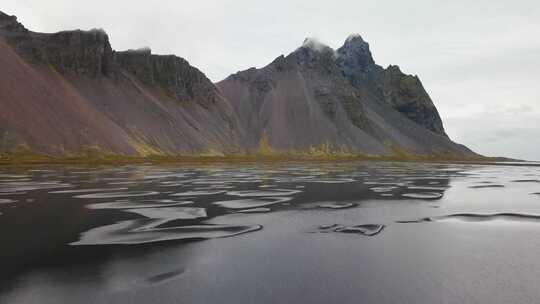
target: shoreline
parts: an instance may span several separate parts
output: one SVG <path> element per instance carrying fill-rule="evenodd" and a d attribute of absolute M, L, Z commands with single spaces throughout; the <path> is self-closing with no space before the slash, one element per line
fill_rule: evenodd
<path fill-rule="evenodd" d="M 226 163 L 232 164 L 239 163 L 274 163 L 297 162 L 336 162 L 359 161 L 404 162 L 438 162 L 480 164 L 492 164 L 503 165 L 503 162 L 513 162 L 513 165 L 532 165 L 528 161 L 499 157 L 473 157 L 431 156 L 417 155 L 419 156 L 387 156 L 343 155 L 249 155 L 205 156 L 202 155 L 192 156 L 183 155 L 169 156 L 136 156 L 114 155 L 92 156 L 58 156 L 36 155 L 15 155 L 13 156 L 0 156 L 0 167 L 14 166 L 39 165 L 118 165 L 141 164 L 203 164 Z"/>

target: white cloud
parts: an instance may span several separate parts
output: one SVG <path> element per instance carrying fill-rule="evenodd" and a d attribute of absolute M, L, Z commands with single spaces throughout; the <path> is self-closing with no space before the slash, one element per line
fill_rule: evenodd
<path fill-rule="evenodd" d="M 312 49 L 312 50 L 320 52 L 326 50 L 331 49 L 329 46 L 321 42 L 316 38 L 312 37 L 309 37 L 305 39 L 302 45 L 304 47 Z"/>

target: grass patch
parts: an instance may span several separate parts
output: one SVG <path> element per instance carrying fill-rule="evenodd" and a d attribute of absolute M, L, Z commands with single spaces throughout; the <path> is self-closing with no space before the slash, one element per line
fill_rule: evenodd
<path fill-rule="evenodd" d="M 242 163 L 265 162 L 312 161 L 320 162 L 335 161 L 410 161 L 415 162 L 420 161 L 427 162 L 431 161 L 464 162 L 479 162 L 484 163 L 489 162 L 508 161 L 509 159 L 478 156 L 465 157 L 444 152 L 425 155 L 412 154 L 396 146 L 388 145 L 393 154 L 389 155 L 368 155 L 348 150 L 344 147 L 337 147 L 327 143 L 301 150 L 296 150 L 285 152 L 279 152 L 271 147 L 266 136 L 263 136 L 256 151 L 249 153 L 241 153 L 225 154 L 217 150 L 210 149 L 198 154 L 173 154 L 155 149 L 143 138 L 133 137 L 131 144 L 136 147 L 138 155 L 131 155 L 117 154 L 104 150 L 97 146 L 88 146 L 78 153 L 67 153 L 61 156 L 41 154 L 34 152 L 26 145 L 19 145 L 13 152 L 0 154 L 0 166 L 19 165 L 73 164 L 98 165 L 106 164 L 111 165 L 134 164 L 151 163 L 149 164 L 170 163 Z"/>
<path fill-rule="evenodd" d="M 95 155 L 88 155 L 84 154 L 64 156 L 55 156 L 33 153 L 27 153 L 23 154 L 18 154 L 0 155 L 0 166 L 13 165 L 34 165 L 57 164 L 117 165 L 151 163 L 149 164 L 172 163 L 242 163 L 265 162 L 313 161 L 321 162 L 334 161 L 441 161 L 464 162 L 478 162 L 501 161 L 497 158 L 479 157 L 464 157 L 445 155 L 426 155 L 410 156 L 404 157 L 399 155 L 383 156 L 356 154 L 344 154 L 294 153 L 289 153 L 266 155 L 262 155 L 258 153 L 252 154 L 247 154 L 221 155 L 212 153 L 197 155 L 158 155 L 134 156 L 114 154 Z"/>

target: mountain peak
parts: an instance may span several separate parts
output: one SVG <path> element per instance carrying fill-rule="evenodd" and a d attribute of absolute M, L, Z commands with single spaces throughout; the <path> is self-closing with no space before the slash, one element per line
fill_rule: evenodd
<path fill-rule="evenodd" d="M 358 56 L 371 57 L 371 53 L 369 44 L 364 40 L 360 34 L 350 34 L 346 39 L 342 47 L 339 48 L 338 51 L 341 55 Z"/>
<path fill-rule="evenodd" d="M 353 33 L 348 36 L 345 41 L 346 45 L 348 43 L 354 43 L 361 42 L 365 43 L 365 42 L 361 35 L 357 33 Z"/>
<path fill-rule="evenodd" d="M 306 38 L 303 43 L 301 47 L 297 48 L 296 50 L 286 57 L 286 59 L 292 59 L 298 66 L 310 68 L 319 68 L 330 69 L 335 65 L 336 53 L 334 49 L 314 38 Z"/>
<path fill-rule="evenodd" d="M 356 53 L 354 54 L 358 55 L 369 55 L 371 58 L 371 54 L 369 44 L 364 40 L 360 34 L 350 34 L 346 39 L 343 45 L 338 51 L 341 50 L 344 52 Z"/>
<path fill-rule="evenodd" d="M 348 36 L 343 45 L 337 51 L 340 63 L 342 67 L 346 74 L 359 73 L 357 72 L 365 73 L 370 71 L 375 65 L 368 43 L 358 34 L 353 34 Z"/>

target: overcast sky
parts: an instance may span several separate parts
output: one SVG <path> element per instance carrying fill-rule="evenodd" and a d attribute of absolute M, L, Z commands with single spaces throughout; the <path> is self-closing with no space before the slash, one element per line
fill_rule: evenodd
<path fill-rule="evenodd" d="M 252 67 L 264 66 L 280 54 L 287 54 L 299 46 L 305 37 L 315 37 L 335 48 L 339 47 L 350 33 L 359 33 L 369 42 L 376 62 L 385 67 L 390 64 L 399 65 L 404 72 L 418 75 L 440 111 L 448 134 L 455 140 L 482 154 L 540 160 L 540 2 L 533 0 L 461 0 L 447 1 L 425 0 L 395 1 L 373 0 L 332 1 L 260 0 L 120 1 L 106 0 L 81 1 L 67 0 L 3 0 L 0 9 L 7 13 L 16 15 L 25 26 L 34 31 L 51 32 L 68 29 L 103 28 L 109 35 L 113 49 L 119 50 L 149 46 L 154 53 L 179 55 L 200 69 L 215 82 L 234 72 Z"/>

